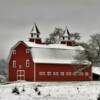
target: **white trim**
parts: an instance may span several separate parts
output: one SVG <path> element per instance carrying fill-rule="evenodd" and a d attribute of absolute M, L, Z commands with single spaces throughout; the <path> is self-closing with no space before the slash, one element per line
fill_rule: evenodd
<path fill-rule="evenodd" d="M 36 82 L 36 65 L 34 61 L 34 82 Z"/>

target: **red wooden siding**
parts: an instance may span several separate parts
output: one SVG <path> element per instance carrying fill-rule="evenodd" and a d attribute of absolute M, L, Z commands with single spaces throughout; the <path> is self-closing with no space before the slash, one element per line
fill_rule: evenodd
<path fill-rule="evenodd" d="M 81 81 L 88 80 L 92 80 L 91 77 L 92 79 L 91 75 L 92 77 L 91 68 L 92 67 L 90 67 L 84 71 L 83 70 L 83 75 L 79 75 L 75 76 L 74 77 L 75 67 L 73 67 L 74 65 L 69 64 L 71 65 L 67 65 L 61 64 L 63 65 L 51 64 L 36 64 L 36 80 L 39 81 Z M 39 75 L 39 72 L 45 72 L 46 75 Z M 59 73 L 58 77 L 57 75 L 53 75 L 54 72 L 58 72 Z M 47 72 L 51 72 L 52 74 L 51 75 L 47 75 Z M 61 75 L 61 72 L 64 72 L 64 75 Z M 71 73 L 71 75 L 66 75 L 66 74 L 70 73 L 69 74 Z M 88 73 L 88 75 L 84 75 L 87 73 Z"/>

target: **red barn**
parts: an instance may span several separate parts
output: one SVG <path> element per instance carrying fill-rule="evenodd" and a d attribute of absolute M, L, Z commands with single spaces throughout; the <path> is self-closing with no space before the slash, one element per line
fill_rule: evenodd
<path fill-rule="evenodd" d="M 70 46 L 63 43 L 64 44 L 52 44 L 46 45 L 48 44 L 43 44 L 40 37 L 39 38 L 40 33 L 38 29 L 36 23 L 35 25 L 32 29 L 31 33 L 31 37 L 28 42 L 20 41 L 14 45 L 11 49 L 9 59 L 9 65 L 8 63 L 9 71 L 9 75 L 8 77 L 9 81 L 23 80 L 30 81 L 79 81 L 92 80 L 91 65 L 87 60 L 81 62 L 75 59 L 75 57 L 79 52 L 84 50 L 82 47 L 78 46 Z M 84 68 L 86 67 L 83 67 L 88 65 L 90 67 Z"/>

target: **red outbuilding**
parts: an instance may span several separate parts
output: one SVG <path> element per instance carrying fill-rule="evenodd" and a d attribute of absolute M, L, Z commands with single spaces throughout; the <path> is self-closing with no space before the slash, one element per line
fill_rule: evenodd
<path fill-rule="evenodd" d="M 40 37 L 40 33 L 38 28 L 36 24 L 35 24 L 30 34 L 31 34 L 31 38 L 27 42 L 23 41 L 20 41 L 14 45 L 11 49 L 9 57 L 9 61 L 8 66 L 9 67 L 8 76 L 9 81 L 25 80 L 28 81 L 83 81 L 92 80 L 91 63 L 85 60 L 81 62 L 80 61 L 75 59 L 75 57 L 79 52 L 85 50 L 80 46 L 67 45 L 67 41 L 64 40 L 61 44 L 46 44 L 42 43 L 42 41 Z M 87 67 L 85 69 L 85 66 L 89 66 Z M 70 42 L 71 44 L 71 41 Z M 73 44 L 73 41 L 72 42 Z"/>

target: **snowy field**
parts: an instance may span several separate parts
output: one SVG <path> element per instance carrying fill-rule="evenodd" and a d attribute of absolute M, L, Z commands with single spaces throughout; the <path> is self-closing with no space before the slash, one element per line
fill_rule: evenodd
<path fill-rule="evenodd" d="M 39 83 L 41 82 L 37 83 L 31 82 L 26 82 L 22 81 L 24 82 L 12 82 L 14 83 L 4 85 L 0 85 L 0 100 L 97 100 L 97 98 L 100 92 L 100 83 L 99 81 L 95 82 L 96 81 L 84 82 L 58 82 L 60 83 L 54 82 L 45 83 L 47 82 Z M 19 95 L 15 93 L 12 93 L 12 90 L 15 86 L 19 88 L 18 89 L 20 93 Z M 25 91 L 21 91 L 23 90 L 23 87 Z"/>

